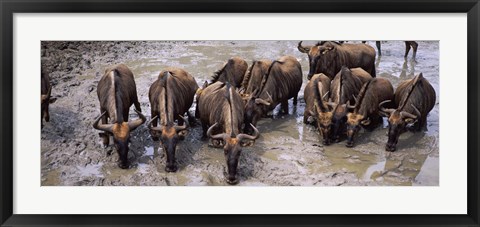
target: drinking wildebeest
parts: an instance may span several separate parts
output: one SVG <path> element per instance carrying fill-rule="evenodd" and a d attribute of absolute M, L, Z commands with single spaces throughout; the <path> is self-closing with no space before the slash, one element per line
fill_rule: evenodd
<path fill-rule="evenodd" d="M 352 103 L 356 103 L 354 97 L 358 95 L 364 83 L 363 81 L 367 81 L 369 75 L 365 75 L 365 70 L 351 70 L 344 66 L 337 74 L 332 82 L 331 87 L 331 91 L 330 96 L 333 102 L 329 101 L 328 104 L 333 109 L 332 124 L 332 138 L 335 142 L 339 142 L 340 136 L 345 134 L 345 127 L 347 119 L 347 112 L 348 114 L 347 104 L 348 102 Z"/>
<path fill-rule="evenodd" d="M 394 90 L 392 85 L 386 78 L 374 78 L 365 83 L 356 98 L 356 102 L 354 106 L 346 105 L 352 112 L 347 114 L 347 140 L 346 147 L 353 147 L 354 137 L 360 128 L 361 126 L 370 130 L 382 123 L 383 121 L 378 108 L 380 103 L 386 100 L 392 100 L 394 97 Z"/>
<path fill-rule="evenodd" d="M 104 131 L 104 133 L 98 133 L 103 139 L 103 144 L 106 148 L 109 144 L 109 136 L 113 134 L 114 143 L 120 158 L 119 167 L 125 169 L 129 167 L 128 156 L 128 146 L 130 139 L 130 133 L 139 126 L 144 123 L 146 119 L 141 112 L 141 108 L 139 103 L 133 74 L 126 65 L 120 64 L 106 69 L 97 87 L 97 93 L 100 104 L 101 115 L 93 124 L 93 128 Z M 130 105 L 135 105 L 135 110 L 140 118 L 133 121 L 128 121 Z M 100 119 L 103 121 L 99 124 Z M 109 118 L 110 123 L 107 122 Z"/>
<path fill-rule="evenodd" d="M 291 56 L 283 56 L 277 60 L 273 61 L 263 79 L 259 89 L 256 90 L 249 98 L 246 102 L 245 111 L 245 125 L 244 132 L 248 133 L 252 132 L 250 125 L 250 123 L 256 126 L 258 120 L 267 114 L 267 112 L 273 110 L 279 104 L 281 104 L 281 108 L 283 112 L 288 114 L 288 99 L 293 98 L 293 104 L 297 105 L 297 96 L 302 84 L 302 73 L 301 66 L 297 59 Z"/>
<path fill-rule="evenodd" d="M 353 68 L 360 67 L 369 73 L 372 77 L 376 77 L 375 64 L 375 52 L 374 48 L 367 44 L 359 44 L 341 43 L 328 41 L 320 42 L 313 46 L 302 46 L 302 41 L 299 41 L 298 48 L 299 51 L 308 55 L 310 68 L 309 73 L 307 78 L 310 79 L 314 73 L 323 73 L 331 79 L 333 79 L 336 73 L 340 71 L 342 66 L 345 66 L 349 68 Z"/>
<path fill-rule="evenodd" d="M 47 73 L 42 70 L 41 75 L 41 128 L 44 128 L 43 121 L 44 118 L 46 122 L 49 122 L 50 118 L 49 111 L 49 105 L 50 103 L 54 103 L 56 100 L 56 98 L 51 98 L 51 93 L 52 87 L 48 73 Z"/>
<path fill-rule="evenodd" d="M 384 108 L 383 105 L 388 102 L 388 100 L 379 104 L 379 108 L 384 115 L 388 117 L 389 126 L 388 133 L 388 141 L 385 147 L 386 151 L 395 151 L 400 134 L 404 132 L 407 128 L 413 131 L 418 131 L 425 127 L 426 127 L 428 113 L 433 109 L 436 99 L 436 94 L 434 89 L 430 83 L 424 78 L 422 72 L 419 75 L 411 79 L 401 82 L 398 86 L 395 92 L 395 103 L 398 107 L 395 109 Z"/>
<path fill-rule="evenodd" d="M 212 82 L 210 83 L 213 83 L 217 81 L 224 82 L 228 82 L 238 89 L 241 85 L 248 67 L 248 65 L 245 60 L 239 57 L 231 57 L 223 66 L 223 67 L 215 72 L 212 78 Z"/>
<path fill-rule="evenodd" d="M 167 161 L 165 171 L 170 172 L 174 172 L 178 169 L 175 163 L 175 153 L 177 144 L 179 140 L 183 139 L 189 126 L 189 121 L 195 121 L 188 111 L 193 102 L 194 96 L 198 88 L 196 81 L 189 73 L 182 69 L 170 67 L 160 72 L 158 78 L 151 86 L 149 90 L 149 98 L 151 106 L 151 120 L 148 125 L 151 134 L 154 141 L 156 141 L 160 138 L 163 149 L 166 153 Z M 182 116 L 186 113 L 188 117 L 183 118 Z M 160 120 L 159 126 L 157 126 L 158 120 Z"/>
<path fill-rule="evenodd" d="M 202 123 L 204 137 L 211 137 L 213 145 L 219 145 L 215 141 L 221 141 L 224 145 L 223 147 L 228 170 L 228 176 L 226 176 L 227 183 L 232 184 L 238 183 L 238 179 L 236 178 L 238 162 L 243 146 L 245 145 L 244 140 L 256 140 L 259 136 L 259 131 L 251 124 L 254 131 L 254 135 L 250 135 L 241 133 L 241 129 L 243 122 L 244 109 L 242 99 L 232 86 L 227 83 L 217 82 L 203 89 L 198 101 L 200 119 Z"/>
<path fill-rule="evenodd" d="M 327 101 L 330 88 L 330 79 L 323 74 L 315 74 L 309 81 L 306 86 L 304 92 L 305 105 L 304 120 L 304 124 L 308 123 L 308 117 L 312 117 L 316 123 L 319 132 L 323 138 L 323 145 L 330 145 L 330 140 L 329 135 L 330 135 L 332 115 L 332 111 L 326 103 L 326 99 Z"/>

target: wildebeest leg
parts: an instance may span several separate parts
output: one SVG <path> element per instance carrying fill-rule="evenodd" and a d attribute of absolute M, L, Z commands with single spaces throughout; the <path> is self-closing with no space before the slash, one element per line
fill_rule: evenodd
<path fill-rule="evenodd" d="M 406 48 L 404 57 L 406 60 L 407 57 L 411 47 L 410 48 L 410 44 L 406 41 L 405 42 Z"/>
<path fill-rule="evenodd" d="M 202 122 L 202 129 L 203 131 L 202 136 L 202 140 L 204 140 L 208 139 L 207 134 L 206 134 L 208 129 L 208 125 L 206 123 Z"/>
<path fill-rule="evenodd" d="M 417 50 L 418 46 L 418 43 L 413 41 L 411 42 L 410 42 L 413 49 L 413 59 L 417 58 L 416 57 Z"/>
<path fill-rule="evenodd" d="M 293 105 L 297 105 L 298 94 L 294 96 L 293 99 Z"/>
<path fill-rule="evenodd" d="M 48 122 L 49 122 L 49 118 L 50 120 L 49 115 L 49 104 L 47 101 L 46 105 L 45 116 L 45 121 Z"/>
<path fill-rule="evenodd" d="M 283 101 L 281 104 L 281 107 L 282 111 L 284 114 L 288 114 L 288 100 L 285 100 L 287 101 Z"/>
<path fill-rule="evenodd" d="M 195 116 L 193 116 L 188 110 L 187 112 L 188 120 L 191 126 L 194 126 L 196 123 Z"/>
<path fill-rule="evenodd" d="M 156 131 L 152 130 L 150 130 L 150 133 L 153 141 L 157 141 L 159 140 L 159 136 L 158 138 Z M 159 118 L 155 118 L 152 122 L 151 121 L 152 127 L 157 127 L 158 119 Z M 154 118 L 154 117 L 158 115 L 157 114 L 155 111 L 151 110 L 151 117 Z"/>
<path fill-rule="evenodd" d="M 379 56 L 383 55 L 381 53 L 381 41 L 376 41 L 376 45 L 378 52 L 378 56 Z"/>
<path fill-rule="evenodd" d="M 139 97 L 135 96 L 134 105 L 137 110 L 141 112 L 141 108 L 140 104 L 138 100 L 138 98 Z"/>
<path fill-rule="evenodd" d="M 309 114 L 308 115 L 307 111 L 305 111 L 303 121 L 304 124 L 308 124 L 308 120 Z"/>
<path fill-rule="evenodd" d="M 103 143 L 103 147 L 106 148 L 108 147 L 109 143 L 109 137 L 110 137 L 109 133 L 105 132 L 101 132 L 103 133 L 99 133 L 100 137 L 102 137 Z M 103 115 L 101 119 L 102 123 L 103 124 L 107 124 L 108 119 L 107 115 Z M 106 110 L 102 110 L 101 108 L 101 113 L 102 113 Z"/>

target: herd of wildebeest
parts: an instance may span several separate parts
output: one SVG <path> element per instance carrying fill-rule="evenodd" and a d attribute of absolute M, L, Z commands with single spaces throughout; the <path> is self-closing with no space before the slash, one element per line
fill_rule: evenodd
<path fill-rule="evenodd" d="M 203 129 L 202 139 L 210 138 L 213 147 L 223 147 L 228 171 L 227 183 L 234 184 L 238 182 L 236 174 L 239 157 L 244 146 L 253 146 L 260 133 L 256 126 L 258 121 L 280 103 L 282 113 L 288 114 L 288 100 L 293 98 L 293 105 L 296 105 L 303 78 L 301 66 L 298 60 L 291 56 L 282 56 L 275 60 L 254 60 L 250 66 L 240 57 L 231 57 L 214 75 L 210 82 L 206 81 L 200 89 L 195 78 L 183 69 L 172 67 L 165 68 L 151 86 L 148 95 L 151 107 L 150 121 L 147 123 L 152 139 L 160 142 L 167 157 L 165 171 L 176 172 L 175 153 L 177 144 L 186 137 L 189 126 L 195 124 L 195 118 L 199 118 Z M 304 90 L 305 108 L 303 123 L 317 126 L 324 146 L 347 138 L 346 147 L 353 147 L 355 135 L 361 127 L 371 130 L 383 123 L 382 117 L 388 117 L 388 139 L 385 147 L 386 151 L 395 151 L 400 134 L 407 130 L 418 131 L 426 127 L 427 115 L 435 105 L 436 94 L 430 83 L 420 74 L 410 79 L 401 82 L 395 90 L 389 80 L 376 77 L 375 66 L 376 53 L 374 48 L 364 43 L 357 44 L 331 41 L 323 41 L 311 46 L 305 46 L 299 41 L 298 50 L 308 55 L 309 65 L 308 82 Z M 147 118 L 142 114 L 133 73 L 125 64 L 119 64 L 106 69 L 97 87 L 101 115 L 92 123 L 95 129 L 102 131 L 99 135 L 103 140 L 104 148 L 109 145 L 110 136 L 113 136 L 114 144 L 119 156 L 119 168 L 130 168 L 127 157 L 129 149 L 130 133 L 145 122 Z M 48 105 L 55 101 L 51 96 L 51 89 L 48 73 L 42 71 L 41 88 L 42 128 L 44 120 L 49 121 Z M 414 50 L 413 59 L 415 57 L 418 44 L 413 41 L 406 41 L 405 59 L 411 46 Z M 129 109 L 133 103 L 139 119 L 129 120 Z M 188 112 L 195 99 L 196 103 L 195 116 Z M 380 55 L 380 42 L 376 43 Z"/>

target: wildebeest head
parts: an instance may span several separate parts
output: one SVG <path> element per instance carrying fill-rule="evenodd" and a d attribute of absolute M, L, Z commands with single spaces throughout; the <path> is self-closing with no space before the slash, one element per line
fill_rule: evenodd
<path fill-rule="evenodd" d="M 134 120 L 134 121 L 118 123 L 116 122 L 112 124 L 104 124 L 100 123 L 100 119 L 107 113 L 105 111 L 100 117 L 96 119 L 93 125 L 94 128 L 100 130 L 111 133 L 113 134 L 114 142 L 116 148 L 119 154 L 128 154 L 129 149 L 128 146 L 130 138 L 130 132 L 134 130 L 139 126 L 144 123 L 146 119 L 144 115 L 139 111 L 135 109 L 135 112 L 139 115 L 139 119 Z M 125 169 L 129 168 L 128 159 L 121 159 L 119 165 L 120 168 Z M 120 155 L 120 157 L 127 157 L 127 155 Z"/>
<path fill-rule="evenodd" d="M 405 132 L 407 124 L 414 124 L 418 119 L 421 115 L 419 110 L 412 104 L 412 108 L 416 113 L 414 114 L 404 111 L 401 109 L 385 109 L 382 105 L 392 100 L 387 100 L 379 103 L 380 113 L 383 115 L 388 117 L 389 128 L 388 131 L 388 140 L 385 149 L 392 152 L 396 150 L 396 144 L 398 143 L 398 139 L 401 133 Z"/>
<path fill-rule="evenodd" d="M 347 120 L 346 125 L 347 123 L 347 132 L 346 130 L 347 137 L 347 141 L 346 146 L 349 147 L 353 147 L 353 143 L 355 135 L 359 130 L 361 126 L 366 126 L 370 125 L 371 122 L 370 118 L 367 117 L 359 113 L 355 106 L 351 106 L 349 102 L 347 105 L 348 110 L 349 109 L 353 109 L 353 112 L 347 114 Z"/>
<path fill-rule="evenodd" d="M 148 128 L 151 130 L 159 133 L 163 149 L 166 153 L 167 159 L 167 164 L 164 171 L 171 172 L 176 172 L 177 168 L 175 161 L 175 153 L 177 144 L 186 134 L 189 127 L 188 117 L 183 117 L 184 125 L 180 126 L 178 125 L 168 124 L 164 126 L 160 124 L 159 126 L 155 127 L 152 126 L 151 122 L 159 116 L 154 116 L 148 124 Z"/>
<path fill-rule="evenodd" d="M 228 135 L 227 133 L 223 133 L 214 135 L 212 135 L 212 130 L 219 124 L 215 123 L 207 130 L 207 136 L 214 140 L 222 140 L 224 144 L 224 148 L 223 146 L 228 172 L 228 176 L 226 176 L 226 180 L 228 184 L 237 184 L 238 180 L 236 177 L 237 171 L 238 161 L 242 151 L 242 147 L 246 145 L 245 140 L 256 140 L 260 135 L 258 130 L 254 126 L 250 124 L 250 125 L 254 131 L 253 135 L 250 135 L 241 133 L 235 136 L 234 134 Z"/>
<path fill-rule="evenodd" d="M 302 41 L 300 41 L 298 45 L 298 50 L 303 53 L 307 54 L 309 59 L 309 63 L 310 69 L 307 78 L 309 81 L 313 75 L 320 72 L 319 67 L 320 69 L 319 60 L 323 57 L 324 57 L 328 55 L 333 51 L 335 47 L 331 45 L 324 45 L 323 46 L 324 42 L 320 42 L 318 43 L 314 46 L 302 46 Z"/>
<path fill-rule="evenodd" d="M 246 99 L 244 121 L 245 125 L 244 128 L 244 132 L 250 134 L 254 131 L 253 130 L 250 126 L 251 125 L 256 125 L 258 121 L 264 114 L 268 112 L 268 108 L 271 104 L 273 102 L 272 98 L 268 92 L 267 93 L 268 98 L 266 100 L 261 98 L 256 97 L 256 95 L 251 95 L 247 101 Z"/>
<path fill-rule="evenodd" d="M 348 111 L 347 104 L 335 104 L 329 103 L 329 105 L 333 106 L 332 128 L 332 139 L 337 143 L 340 139 L 340 135 L 344 133 L 345 129 L 345 125 L 347 121 L 347 117 Z"/>
<path fill-rule="evenodd" d="M 333 114 L 332 110 L 329 105 L 325 105 L 324 98 L 328 95 L 328 91 L 327 94 L 326 92 L 320 101 L 314 103 L 314 111 L 310 111 L 310 115 L 314 117 L 317 124 L 317 128 L 319 129 L 320 133 L 323 138 L 323 142 L 321 142 L 325 145 L 330 145 L 331 141 L 332 122 Z"/>

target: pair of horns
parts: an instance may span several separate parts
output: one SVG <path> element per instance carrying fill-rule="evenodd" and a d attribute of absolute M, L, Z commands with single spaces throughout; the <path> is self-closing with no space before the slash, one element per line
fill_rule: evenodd
<path fill-rule="evenodd" d="M 183 117 L 184 116 L 179 115 L 183 120 L 184 121 L 184 125 L 180 126 L 179 125 L 175 125 L 174 128 L 175 129 L 177 133 L 181 131 L 186 130 L 188 128 L 189 128 L 188 118 L 187 116 Z M 157 118 L 158 118 L 158 115 L 156 116 L 150 120 L 148 124 L 148 128 L 152 130 L 162 132 L 162 130 L 164 126 L 160 124 L 156 127 L 153 127 L 151 123 Z"/>
<path fill-rule="evenodd" d="M 103 112 L 101 116 L 96 119 L 93 125 L 94 128 L 100 130 L 108 132 L 113 133 L 113 128 L 114 124 L 105 124 L 99 123 L 100 119 L 106 114 L 106 110 L 105 112 Z M 135 129 L 146 121 L 146 119 L 144 115 L 139 111 L 135 109 L 135 111 L 138 115 L 139 117 L 140 118 L 133 121 L 128 122 L 128 126 L 130 132 L 131 131 Z"/>
<path fill-rule="evenodd" d="M 254 134 L 252 135 L 244 134 L 242 133 L 237 135 L 236 138 L 240 141 L 241 141 L 245 139 L 252 140 L 256 140 L 259 136 L 260 135 L 258 129 L 251 124 L 249 125 L 254 129 Z M 216 135 L 212 135 L 212 131 L 218 124 L 219 123 L 214 123 L 207 131 L 207 136 L 213 139 L 221 139 L 225 141 L 230 136 L 225 133 L 217 134 Z"/>
<path fill-rule="evenodd" d="M 401 111 L 400 114 L 401 117 L 403 118 L 407 117 L 409 118 L 416 119 L 421 116 L 421 114 L 419 110 L 414 106 L 416 105 L 411 104 L 412 107 L 415 112 L 415 114 L 410 113 L 405 111 Z M 387 109 L 382 106 L 386 103 L 391 102 L 391 100 L 385 100 L 379 104 L 379 108 L 382 112 L 390 114 L 395 111 L 397 110 L 389 108 Z"/>

